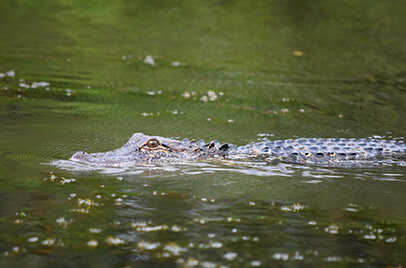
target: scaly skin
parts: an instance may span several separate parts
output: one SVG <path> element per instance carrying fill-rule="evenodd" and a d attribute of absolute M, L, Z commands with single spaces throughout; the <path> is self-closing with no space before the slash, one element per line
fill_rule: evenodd
<path fill-rule="evenodd" d="M 208 143 L 202 141 L 178 140 L 155 136 L 150 136 L 139 133 L 135 133 L 124 146 L 115 150 L 101 153 L 92 153 L 78 152 L 73 155 L 70 160 L 91 165 L 107 167 L 130 167 L 138 164 L 180 162 L 199 160 L 226 159 L 233 159 L 264 158 L 268 160 L 279 159 L 283 161 L 297 163 L 306 163 L 322 165 L 337 165 L 343 162 L 357 162 L 365 160 L 371 161 L 397 158 L 406 155 L 406 144 L 400 141 L 377 139 L 308 138 L 268 141 L 253 143 L 243 146 L 237 146 L 230 144 L 221 144 L 216 141 Z"/>

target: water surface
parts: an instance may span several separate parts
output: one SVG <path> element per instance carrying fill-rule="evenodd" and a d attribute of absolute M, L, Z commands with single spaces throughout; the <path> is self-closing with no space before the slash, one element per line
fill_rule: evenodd
<path fill-rule="evenodd" d="M 62 169 L 49 164 L 56 160 L 66 160 L 76 151 L 98 152 L 120 147 L 135 131 L 160 136 L 214 140 L 241 145 L 265 138 L 278 139 L 305 137 L 368 137 L 376 135 L 388 139 L 405 137 L 406 65 L 404 1 L 254 1 L 98 1 L 87 2 L 67 0 L 49 1 L 5 0 L 0 12 L 0 265 L 6 267 L 145 267 L 207 267 L 334 266 L 362 265 L 376 267 L 398 267 L 406 262 L 406 173 L 403 165 L 357 168 L 333 168 L 258 161 L 198 162 L 191 165 L 161 165 L 135 168 L 131 173 L 118 170 L 78 171 Z"/>

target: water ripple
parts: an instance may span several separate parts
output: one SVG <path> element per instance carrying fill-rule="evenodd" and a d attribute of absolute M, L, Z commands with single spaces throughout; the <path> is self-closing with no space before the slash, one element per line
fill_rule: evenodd
<path fill-rule="evenodd" d="M 398 173 L 394 172 L 398 170 L 392 168 L 390 174 L 387 169 L 374 168 L 368 169 L 358 168 L 329 168 L 296 164 L 281 163 L 269 163 L 262 161 L 236 161 L 198 162 L 185 162 L 173 164 L 154 165 L 150 164 L 139 165 L 131 167 L 103 167 L 75 162 L 70 160 L 57 160 L 47 164 L 52 166 L 78 174 L 96 172 L 103 175 L 112 176 L 118 175 L 123 176 L 162 177 L 171 177 L 179 175 L 193 175 L 223 173 L 231 173 L 262 177 L 298 177 L 303 178 L 305 183 L 312 184 L 330 180 L 342 179 L 346 177 L 351 177 L 360 180 L 370 180 L 390 182 L 406 182 L 405 174 L 402 170 Z M 402 169 L 402 167 L 397 168 Z"/>

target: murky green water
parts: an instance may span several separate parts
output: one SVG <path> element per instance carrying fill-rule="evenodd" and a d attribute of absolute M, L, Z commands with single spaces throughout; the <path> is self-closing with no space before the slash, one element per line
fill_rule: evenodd
<path fill-rule="evenodd" d="M 404 166 L 348 169 L 260 162 L 202 163 L 186 166 L 179 165 L 142 167 L 130 174 L 116 170 L 77 173 L 50 165 L 53 160 L 67 159 L 77 150 L 92 152 L 108 150 L 119 147 L 135 132 L 171 137 L 184 137 L 244 144 L 262 138 L 264 132 L 271 139 L 299 137 L 366 137 L 377 135 L 392 138 L 406 136 L 404 117 L 406 110 L 406 39 L 404 1 L 169 1 L 86 1 L 66 0 L 50 1 L 2 0 L 0 15 L 0 267 L 206 267 L 345 266 L 404 267 L 406 260 L 406 170 Z M 214 91 L 216 98 L 209 99 L 208 91 Z"/>

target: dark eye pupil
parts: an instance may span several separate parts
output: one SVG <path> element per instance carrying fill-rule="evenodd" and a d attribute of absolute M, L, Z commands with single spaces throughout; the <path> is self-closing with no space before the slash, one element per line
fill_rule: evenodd
<path fill-rule="evenodd" d="M 159 142 L 155 140 L 151 140 L 148 142 L 148 146 L 153 148 L 158 146 L 159 144 Z"/>

